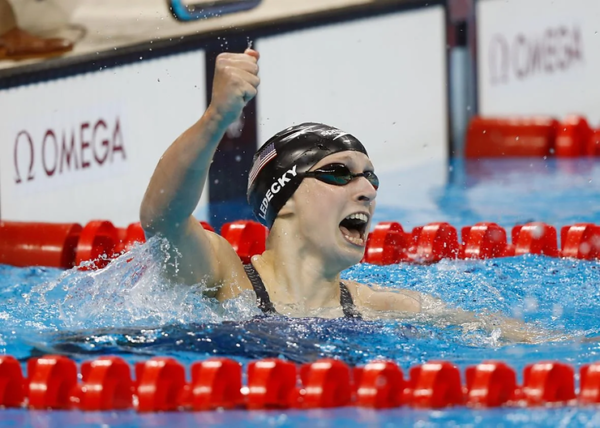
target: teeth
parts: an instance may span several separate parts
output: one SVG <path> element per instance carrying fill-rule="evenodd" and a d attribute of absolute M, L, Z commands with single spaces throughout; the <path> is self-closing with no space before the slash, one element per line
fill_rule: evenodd
<path fill-rule="evenodd" d="M 346 217 L 346 219 L 355 219 L 363 221 L 365 223 L 369 222 L 368 221 L 368 217 L 366 214 L 362 213 L 354 213 L 356 214 L 352 214 Z"/>
<path fill-rule="evenodd" d="M 356 238 L 346 235 L 343 236 L 349 241 L 357 245 L 361 245 L 361 246 L 365 244 L 365 239 L 361 237 L 362 238 Z"/>

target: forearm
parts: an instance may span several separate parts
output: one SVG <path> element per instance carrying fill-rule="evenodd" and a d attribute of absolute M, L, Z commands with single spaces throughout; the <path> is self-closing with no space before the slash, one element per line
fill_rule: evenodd
<path fill-rule="evenodd" d="M 543 336 L 545 332 L 539 328 L 519 320 L 507 317 L 499 313 L 476 313 L 453 308 L 444 308 L 439 314 L 439 319 L 442 319 L 450 324 L 461 325 L 465 330 L 482 328 L 490 332 L 496 330 L 500 333 L 500 337 L 505 340 L 512 342 L 535 343 Z"/>
<path fill-rule="evenodd" d="M 209 107 L 202 118 L 181 135 L 167 150 L 160 160 L 150 181 L 141 206 L 140 217 L 145 230 L 155 233 L 159 232 L 167 233 L 178 228 L 191 216 L 200 199 L 214 153 L 229 123 Z"/>

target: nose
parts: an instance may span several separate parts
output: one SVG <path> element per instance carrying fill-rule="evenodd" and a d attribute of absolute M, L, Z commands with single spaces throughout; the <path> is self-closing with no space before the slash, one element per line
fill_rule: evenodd
<path fill-rule="evenodd" d="M 359 177 L 355 179 L 355 196 L 357 201 L 362 202 L 370 202 L 374 201 L 377 195 L 377 191 L 369 181 L 364 177 Z"/>

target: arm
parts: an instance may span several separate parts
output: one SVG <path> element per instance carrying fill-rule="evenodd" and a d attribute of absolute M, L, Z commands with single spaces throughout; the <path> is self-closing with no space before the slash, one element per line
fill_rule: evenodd
<path fill-rule="evenodd" d="M 258 72 L 258 53 L 248 48 L 244 54 L 223 53 L 217 56 L 211 102 L 203 116 L 177 139 L 161 157 L 147 189 L 140 210 L 141 223 L 147 236 L 160 235 L 170 242 L 170 255 L 177 260 L 176 269 L 169 263 L 168 272 L 172 278 L 185 283 L 194 284 L 205 281 L 207 288 L 212 290 L 210 294 L 222 299 L 237 294 L 231 287 L 236 284 L 245 288 L 249 286 L 240 261 L 230 245 L 222 237 L 204 230 L 192 214 L 200 199 L 214 153 L 228 126 L 238 118 L 247 102 L 256 95 L 259 83 Z"/>
<path fill-rule="evenodd" d="M 443 301 L 427 294 L 405 289 L 393 290 L 375 285 L 370 286 L 352 281 L 345 281 L 360 307 L 375 311 L 411 313 L 422 313 L 432 316 L 432 321 L 462 326 L 464 331 L 474 328 L 483 328 L 489 331 L 499 330 L 502 338 L 509 341 L 531 343 L 535 342 L 543 332 L 519 320 L 508 318 L 499 314 L 477 314 L 457 308 L 448 308 Z"/>

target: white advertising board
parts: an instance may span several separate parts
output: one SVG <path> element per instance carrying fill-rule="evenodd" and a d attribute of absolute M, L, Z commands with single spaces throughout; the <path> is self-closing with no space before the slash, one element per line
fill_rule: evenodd
<path fill-rule="evenodd" d="M 318 27 L 259 39 L 261 84 L 257 98 L 259 144 L 286 127 L 304 122 L 320 122 L 335 126 L 353 134 L 365 144 L 381 181 L 378 199 L 380 206 L 399 206 L 415 199 L 413 195 L 426 193 L 447 182 L 448 132 L 445 11 L 441 5 L 428 7 Z M 428 170 L 428 180 L 399 181 L 399 177 L 407 177 L 403 172 L 424 170 Z"/>
<path fill-rule="evenodd" d="M 263 142 L 277 132 L 291 125 L 306 122 L 322 122 L 345 130 L 363 141 L 378 171 L 395 170 L 400 167 L 434 159 L 447 159 L 448 153 L 445 14 L 442 5 L 430 7 L 308 29 L 262 39 L 256 43 L 260 53 L 261 85 L 257 99 L 259 123 L 259 142 Z"/>
<path fill-rule="evenodd" d="M 587 0 L 523 0 L 515 1 L 495 0 L 478 0 L 477 5 L 477 53 L 479 113 L 485 115 L 551 115 L 560 119 L 571 113 L 583 114 L 595 125 L 600 125 L 600 86 L 597 81 L 600 70 L 600 2 Z"/>
<path fill-rule="evenodd" d="M 139 207 L 150 178 L 162 154 L 175 138 L 200 117 L 206 107 L 205 56 L 202 51 L 196 51 L 31 85 L 0 91 L 0 191 L 1 215 L 4 220 L 84 223 L 93 219 L 108 219 L 120 227 L 139 220 Z M 206 191 L 195 213 L 205 220 L 208 196 Z"/>

